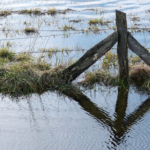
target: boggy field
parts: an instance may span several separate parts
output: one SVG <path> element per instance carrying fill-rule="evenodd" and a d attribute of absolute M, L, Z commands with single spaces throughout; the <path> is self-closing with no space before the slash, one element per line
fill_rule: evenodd
<path fill-rule="evenodd" d="M 0 144 L 2 150 L 36 150 L 48 150 L 52 149 L 61 150 L 81 150 L 95 150 L 100 149 L 104 150 L 111 149 L 139 150 L 143 149 L 148 150 L 150 145 L 149 143 L 150 133 L 149 126 L 150 108 L 149 87 L 150 69 L 139 57 L 129 50 L 129 63 L 131 84 L 128 88 L 118 80 L 118 64 L 116 48 L 117 44 L 104 56 L 76 79 L 72 84 L 64 82 L 61 77 L 63 70 L 74 63 L 93 46 L 98 43 L 109 35 L 116 31 L 115 10 L 119 10 L 126 13 L 128 30 L 138 41 L 142 45 L 149 50 L 150 46 L 150 5 L 148 0 L 141 1 L 137 0 L 130 1 L 128 0 L 117 1 L 111 0 L 94 1 L 89 0 L 75 1 L 65 0 L 53 1 L 49 0 L 43 1 L 36 0 L 24 1 L 20 0 L 18 1 L 9 0 L 5 1 L 0 1 L 0 30 L 1 34 L 0 41 L 0 90 L 1 94 L 0 117 Z"/>

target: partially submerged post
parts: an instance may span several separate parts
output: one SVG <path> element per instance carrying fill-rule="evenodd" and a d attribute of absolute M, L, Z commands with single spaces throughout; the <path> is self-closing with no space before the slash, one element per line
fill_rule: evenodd
<path fill-rule="evenodd" d="M 119 78 L 121 81 L 122 79 L 124 83 L 128 83 L 129 75 L 128 58 L 127 40 L 127 27 L 126 14 L 120 11 L 116 10 L 116 21 L 118 36 L 117 54 L 118 56 L 119 72 Z"/>

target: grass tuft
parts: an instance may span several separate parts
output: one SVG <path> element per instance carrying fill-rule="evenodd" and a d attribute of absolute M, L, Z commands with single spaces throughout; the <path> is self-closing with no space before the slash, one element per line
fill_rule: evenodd
<path fill-rule="evenodd" d="M 91 86 L 95 84 L 96 83 L 107 85 L 111 85 L 115 86 L 113 85 L 118 85 L 118 76 L 112 76 L 110 72 L 106 71 L 103 71 L 99 69 L 100 70 L 97 70 L 93 72 L 94 71 L 90 72 L 92 71 L 86 72 L 86 73 L 84 77 L 84 80 L 81 82 L 79 83 L 85 86 Z"/>
<path fill-rule="evenodd" d="M 56 8 L 52 7 L 54 8 L 50 8 L 47 12 L 47 14 L 53 15 L 56 14 L 57 10 L 56 12 Z"/>
<path fill-rule="evenodd" d="M 15 61 L 27 61 L 32 59 L 31 55 L 29 54 L 31 53 L 19 53 L 19 54 L 15 56 Z"/>
<path fill-rule="evenodd" d="M 36 33 L 38 31 L 33 27 L 27 27 L 24 29 L 25 33 L 29 34 L 30 33 Z"/>
<path fill-rule="evenodd" d="M 75 30 L 75 28 L 73 26 L 69 25 L 64 24 L 66 25 L 62 26 L 62 30 L 66 31 L 69 30 Z"/>
<path fill-rule="evenodd" d="M 8 50 L 8 48 L 4 48 L 0 49 L 0 58 L 1 58 L 5 59 L 3 58 L 7 59 L 6 58 L 11 61 L 12 60 L 14 59 L 15 55 L 16 54 L 12 51 Z"/>
<path fill-rule="evenodd" d="M 6 10 L 2 11 L 0 11 L 0 16 L 6 16 L 11 15 L 11 12 Z"/>
<path fill-rule="evenodd" d="M 66 84 L 64 80 L 62 80 L 62 69 L 63 71 L 65 67 L 64 65 L 58 66 L 54 68 L 51 68 L 51 64 L 47 63 L 45 60 L 41 60 L 41 58 L 35 59 L 37 58 L 30 57 L 32 56 L 28 53 L 21 53 L 17 55 L 6 49 L 2 49 L 0 52 L 0 59 L 7 59 L 6 63 L 0 66 L 0 92 L 6 94 L 12 94 L 17 96 L 18 95 L 34 93 L 39 93 L 43 92 L 47 90 L 53 90 L 64 91 L 73 89 L 73 86 L 69 84 Z M 12 60 L 11 63 L 8 59 L 8 58 Z M 13 54 L 13 58 L 12 55 L 9 54 Z"/>
<path fill-rule="evenodd" d="M 109 21 L 105 21 L 103 20 L 103 16 L 99 19 L 89 19 L 88 25 L 89 24 L 90 25 L 95 24 L 106 25 L 111 22 Z"/>
<path fill-rule="evenodd" d="M 139 63 L 139 64 L 132 67 L 130 71 L 130 79 L 131 79 L 136 82 L 139 83 L 143 84 L 145 82 L 150 78 L 150 67 L 142 63 Z"/>
<path fill-rule="evenodd" d="M 23 14 L 31 14 L 29 15 L 33 14 L 36 15 L 40 13 L 40 10 L 36 8 L 34 9 L 28 9 L 30 10 L 26 9 L 21 11 L 20 13 Z"/>
<path fill-rule="evenodd" d="M 117 65 L 117 54 L 115 53 L 113 53 L 110 51 L 105 54 L 105 58 L 103 59 L 102 66 L 103 69 L 108 69 L 112 66 L 116 67 Z"/>

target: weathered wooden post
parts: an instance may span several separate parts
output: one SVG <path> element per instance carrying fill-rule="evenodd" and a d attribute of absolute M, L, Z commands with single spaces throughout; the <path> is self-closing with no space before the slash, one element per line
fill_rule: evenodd
<path fill-rule="evenodd" d="M 119 77 L 122 82 L 122 79 L 124 83 L 128 83 L 129 75 L 128 58 L 127 40 L 127 27 L 126 14 L 120 11 L 116 10 L 116 21 L 118 36 L 117 54 L 118 56 L 119 72 Z"/>

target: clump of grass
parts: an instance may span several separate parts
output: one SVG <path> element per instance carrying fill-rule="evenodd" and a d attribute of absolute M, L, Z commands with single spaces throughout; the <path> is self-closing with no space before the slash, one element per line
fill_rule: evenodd
<path fill-rule="evenodd" d="M 99 33 L 100 31 L 100 29 L 96 26 L 91 26 L 87 28 L 86 31 L 87 33 L 89 30 L 94 32 L 95 33 Z M 84 31 L 83 30 L 83 32 L 84 32 Z"/>
<path fill-rule="evenodd" d="M 79 83 L 85 86 L 91 86 L 95 84 L 96 83 L 107 85 L 117 85 L 119 80 L 118 81 L 118 76 L 112 76 L 110 72 L 106 71 L 103 71 L 99 69 L 100 70 L 92 71 L 92 72 L 90 71 L 85 73 L 84 80 L 81 82 Z"/>
<path fill-rule="evenodd" d="M 49 89 L 56 90 L 64 90 L 65 84 L 63 86 L 62 83 L 60 73 L 64 68 L 63 66 L 60 66 L 53 69 L 51 69 L 51 65 L 45 61 L 40 59 L 34 59 L 36 60 L 30 59 L 31 57 L 27 55 L 23 54 L 18 54 L 15 59 L 11 63 L 7 63 L 7 64 L 0 67 L 0 92 L 5 93 L 17 94 L 26 94 L 33 93 L 37 92 L 37 93 L 48 90 Z M 2 55 L 5 57 L 6 57 L 6 55 Z M 15 61 L 18 60 L 17 62 Z"/>
<path fill-rule="evenodd" d="M 61 48 L 53 47 L 55 48 L 50 48 L 42 50 L 44 52 L 48 52 L 48 57 L 50 58 L 55 54 L 59 52 L 67 54 L 69 53 L 70 48 L 67 47 L 63 48 L 59 49 Z"/>
<path fill-rule="evenodd" d="M 117 55 L 116 53 L 113 53 L 110 51 L 106 53 L 102 63 L 102 68 L 105 69 L 110 69 L 113 65 L 113 67 L 117 67 L 118 66 Z M 130 65 L 132 66 L 140 62 L 141 62 L 141 58 L 140 57 L 136 55 L 137 56 L 133 56 L 131 52 L 129 59 Z"/>
<path fill-rule="evenodd" d="M 105 58 L 103 59 L 102 66 L 103 69 L 108 69 L 112 66 L 116 67 L 117 65 L 117 54 L 115 53 L 113 53 L 110 51 L 105 54 Z"/>
<path fill-rule="evenodd" d="M 31 33 L 36 33 L 38 31 L 33 27 L 26 27 L 24 30 L 24 32 L 28 34 Z"/>
<path fill-rule="evenodd" d="M 3 65 L 0 66 L 0 92 L 5 93 L 9 93 L 15 95 L 22 94 L 39 93 L 43 92 L 47 90 L 55 90 L 62 91 L 73 90 L 73 88 L 70 84 L 66 84 L 64 80 L 62 80 L 62 72 L 66 66 L 63 65 L 59 66 L 54 67 L 56 68 L 51 68 L 51 64 L 47 63 L 45 60 L 41 60 L 41 58 L 37 59 L 36 58 L 34 59 L 28 54 L 23 53 L 16 55 L 15 56 L 13 52 L 13 58 L 11 62 L 9 61 Z M 8 59 L 11 55 L 9 54 L 12 54 L 11 51 L 5 50 L 5 54 L 1 49 L 0 56 L 1 54 L 0 60 L 4 58 L 8 60 Z"/>
<path fill-rule="evenodd" d="M 4 48 L 0 49 L 0 58 L 5 58 L 6 60 L 6 58 L 11 61 L 12 60 L 14 59 L 15 55 L 16 54 L 12 51 L 8 50 L 7 46 L 6 48 Z"/>
<path fill-rule="evenodd" d="M 76 20 L 69 20 L 69 22 L 72 22 L 77 23 L 83 21 L 80 19 Z"/>
<path fill-rule="evenodd" d="M 132 19 L 132 21 L 140 21 L 140 18 L 139 17 L 135 17 L 135 15 Z"/>
<path fill-rule="evenodd" d="M 129 60 L 133 66 L 134 65 L 137 63 L 141 62 L 141 58 L 140 57 L 136 55 L 137 56 L 133 56 L 131 52 L 129 59 Z"/>
<path fill-rule="evenodd" d="M 6 16 L 11 15 L 11 12 L 6 10 L 2 11 L 0 11 L 0 16 Z"/>
<path fill-rule="evenodd" d="M 60 88 L 62 87 L 58 87 L 64 84 L 65 86 L 65 81 L 61 80 L 61 74 L 65 67 L 62 65 L 60 65 L 56 67 L 55 68 L 45 72 L 40 76 L 39 80 L 42 86 L 43 85 L 45 87 L 53 89 L 55 89 L 55 90 Z"/>
<path fill-rule="evenodd" d="M 47 12 L 47 14 L 53 15 L 56 14 L 57 10 L 56 12 L 56 8 L 52 7 L 54 8 L 50 8 Z"/>
<path fill-rule="evenodd" d="M 31 14 L 29 15 L 33 14 L 36 15 L 40 13 L 40 10 L 36 8 L 34 9 L 28 9 L 30 10 L 26 9 L 19 12 L 22 14 Z"/>
<path fill-rule="evenodd" d="M 106 25 L 107 24 L 111 22 L 109 21 L 104 21 L 102 16 L 100 19 L 89 19 L 88 25 L 89 23 L 89 25 L 96 24 Z"/>
<path fill-rule="evenodd" d="M 19 53 L 19 54 L 15 56 L 15 61 L 27 61 L 32 59 L 31 55 L 29 54 L 31 53 Z"/>
<path fill-rule="evenodd" d="M 142 63 L 139 63 L 139 64 L 132 67 L 130 71 L 130 79 L 138 83 L 142 84 L 147 81 L 150 77 L 150 67 Z"/>
<path fill-rule="evenodd" d="M 2 65 L 2 66 L 7 63 L 11 61 L 7 58 L 0 58 L 0 65 Z"/>
<path fill-rule="evenodd" d="M 43 52 L 48 52 L 48 57 L 50 58 L 54 55 L 59 52 L 67 54 L 69 53 L 70 50 L 71 52 L 70 48 L 66 47 L 64 48 L 60 48 L 62 49 L 55 47 L 52 48 L 42 49 L 40 50 Z"/>
<path fill-rule="evenodd" d="M 0 92 L 7 94 L 5 93 L 7 93 L 15 95 L 26 94 L 35 93 L 39 93 L 43 92 L 47 90 L 57 90 L 61 91 L 68 90 L 68 88 L 70 88 L 61 78 L 61 73 L 64 68 L 64 66 L 59 66 L 53 69 L 45 71 L 41 71 L 33 69 L 32 66 L 28 66 L 26 67 L 22 65 L 18 64 L 14 64 L 9 66 L 9 67 L 0 69 Z"/>
<path fill-rule="evenodd" d="M 69 30 L 75 30 L 75 28 L 73 26 L 69 25 L 64 25 L 63 27 L 62 25 L 62 30 L 66 31 Z"/>
<path fill-rule="evenodd" d="M 38 90 L 38 76 L 33 70 L 29 69 L 24 69 L 19 66 L 19 65 L 15 65 L 11 67 L 12 68 L 8 70 L 3 74 L 5 75 L 1 76 L 0 83 L 0 91 L 4 93 L 9 93 L 13 94 L 14 93 L 19 94 L 23 93 L 25 94 L 35 92 Z"/>
<path fill-rule="evenodd" d="M 31 63 L 32 67 L 36 69 L 37 70 L 43 71 L 48 70 L 51 68 L 51 64 L 47 63 L 45 60 L 41 60 L 41 58 L 39 58 L 39 59 Z"/>

